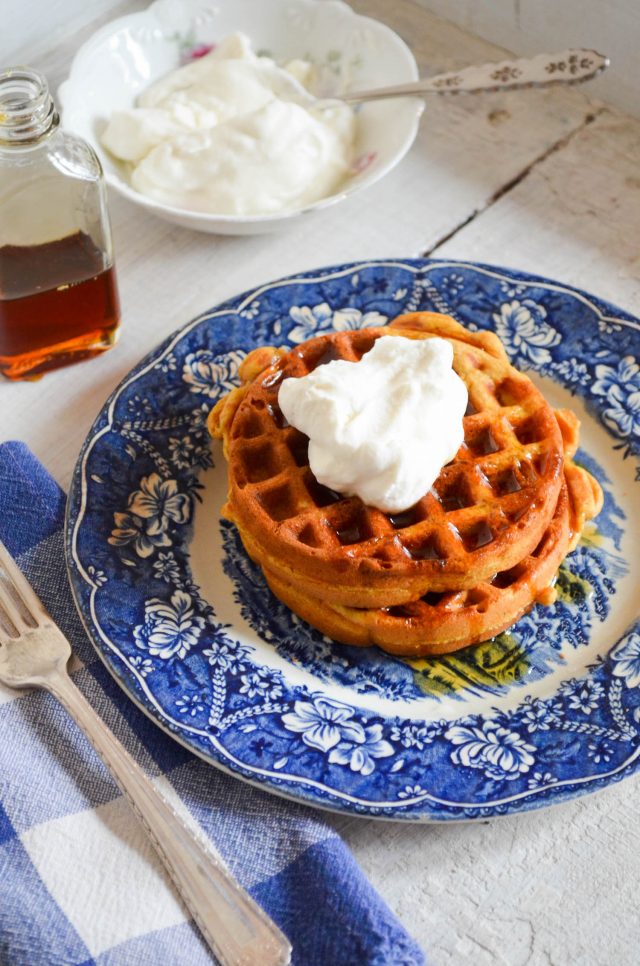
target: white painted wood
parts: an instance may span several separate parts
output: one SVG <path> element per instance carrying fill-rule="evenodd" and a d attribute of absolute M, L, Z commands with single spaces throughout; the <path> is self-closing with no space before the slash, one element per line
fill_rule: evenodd
<path fill-rule="evenodd" d="M 410 827 L 350 819 L 337 819 L 334 825 L 352 849 L 370 879 L 422 945 L 431 966 L 637 966 L 640 926 L 637 914 L 637 886 L 640 869 L 640 835 L 637 818 L 640 801 L 640 783 L 631 779 L 584 799 L 547 810 L 481 823 Z"/>
<path fill-rule="evenodd" d="M 100 22 L 118 16 L 125 5 L 121 0 L 94 0 L 89 4 L 84 0 L 3 0 L 2 11 L 2 29 L 0 33 L 0 67 L 7 67 L 29 63 L 35 51 L 53 48 L 88 24 L 92 24 L 92 29 Z"/>
<path fill-rule="evenodd" d="M 640 39 L 640 4 L 635 0 L 511 0 L 492 0 L 486 3 L 475 0 L 416 0 L 427 9 L 475 34 L 521 55 L 550 52 L 568 47 L 590 47 L 610 56 L 612 63 L 608 71 L 590 86 L 592 96 L 604 99 L 623 110 L 640 117 L 640 69 L 638 65 L 638 47 Z"/>
<path fill-rule="evenodd" d="M 640 120 L 607 109 L 590 124 L 577 131 L 564 146 L 533 167 L 527 176 L 476 219 L 435 250 L 434 255 L 500 263 L 559 279 L 589 290 L 635 313 L 640 313 Z"/>
<path fill-rule="evenodd" d="M 434 254 L 508 264 L 583 286 L 631 310 L 640 311 L 640 122 L 590 104 L 584 91 L 558 90 L 435 103 L 425 113 L 418 141 L 404 163 L 382 183 L 348 204 L 317 215 L 288 235 L 257 238 L 216 238 L 173 228 L 113 196 L 112 211 L 124 317 L 121 345 L 103 358 L 45 377 L 39 384 L 0 384 L 0 437 L 25 439 L 65 486 L 87 428 L 109 392 L 134 363 L 175 327 L 219 300 L 271 278 L 319 265 L 372 256 Z M 489 823 L 435 827 L 412 827 L 339 817 L 332 818 L 372 881 L 423 946 L 432 966 L 636 966 L 640 929 L 637 913 L 637 885 L 640 878 L 640 783 L 630 779 L 595 796 L 551 810 Z M 429 72 L 502 56 L 503 51 L 431 15 L 410 0 L 356 0 L 354 7 L 391 23 L 414 48 L 422 69 Z M 38 61 L 57 84 L 61 80 L 78 38 L 70 38 Z"/>

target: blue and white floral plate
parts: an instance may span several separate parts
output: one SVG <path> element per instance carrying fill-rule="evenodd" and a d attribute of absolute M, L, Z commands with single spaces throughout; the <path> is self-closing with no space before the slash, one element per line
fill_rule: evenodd
<path fill-rule="evenodd" d="M 399 260 L 362 263 L 320 270 L 274 282 L 229 301 L 191 322 L 147 357 L 121 384 L 97 418 L 79 458 L 70 497 L 67 525 L 68 564 L 77 604 L 98 652 L 131 698 L 179 741 L 213 763 L 268 790 L 332 809 L 405 820 L 473 819 L 540 807 L 598 789 L 636 770 L 640 753 L 640 624 L 638 620 L 640 400 L 640 322 L 600 300 L 562 285 L 516 272 L 459 262 Z M 378 650 L 338 646 L 293 616 L 268 590 L 261 575 L 242 550 L 235 529 L 219 517 L 226 490 L 226 469 L 220 446 L 209 444 L 204 419 L 216 399 L 236 384 L 238 364 L 256 344 L 295 344 L 319 332 L 382 324 L 406 310 L 447 311 L 471 328 L 495 329 L 518 367 L 528 370 L 554 405 L 574 408 L 583 422 L 579 460 L 601 480 L 606 504 L 560 572 L 558 603 L 537 609 L 500 637 L 448 657 L 402 661 Z"/>

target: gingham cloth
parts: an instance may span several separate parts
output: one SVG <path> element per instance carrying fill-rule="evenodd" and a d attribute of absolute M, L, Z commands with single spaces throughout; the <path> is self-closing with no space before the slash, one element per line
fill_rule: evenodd
<path fill-rule="evenodd" d="M 322 819 L 322 814 L 264 793 L 230 777 L 191 755 L 138 711 L 111 678 L 86 638 L 72 601 L 65 571 L 62 527 L 66 496 L 23 443 L 0 445 L 0 536 L 73 646 L 73 678 L 88 700 L 182 815 L 197 822 L 221 852 L 235 875 L 285 932 L 294 946 L 293 963 L 307 966 L 422 966 L 423 954 L 365 878 L 343 842 Z M 197 966 L 214 961 L 165 876 L 127 804 L 83 735 L 55 700 L 43 692 L 14 692 L 0 688 L 0 963 L 12 966 L 57 966 L 61 964 L 112 966 Z"/>

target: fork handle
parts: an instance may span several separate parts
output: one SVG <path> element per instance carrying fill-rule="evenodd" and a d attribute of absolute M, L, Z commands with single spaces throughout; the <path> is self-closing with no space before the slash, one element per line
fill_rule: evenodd
<path fill-rule="evenodd" d="M 61 670 L 42 681 L 42 685 L 60 701 L 84 733 L 108 769 L 142 825 L 178 892 L 210 947 L 224 966 L 285 966 L 290 962 L 291 946 L 280 930 L 237 882 L 207 843 L 196 838 L 89 704 L 65 671 Z"/>

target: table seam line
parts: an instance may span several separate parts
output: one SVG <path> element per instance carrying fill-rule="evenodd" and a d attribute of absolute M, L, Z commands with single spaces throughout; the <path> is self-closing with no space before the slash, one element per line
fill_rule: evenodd
<path fill-rule="evenodd" d="M 540 164 L 569 145 L 574 138 L 580 134 L 597 119 L 608 111 L 608 104 L 594 104 L 589 112 L 580 123 L 567 134 L 556 141 L 523 167 L 516 175 L 507 182 L 499 187 L 489 198 L 456 226 L 441 237 L 428 248 L 420 252 L 420 257 L 431 257 L 437 254 L 439 249 L 452 239 L 461 231 L 490 209 L 502 198 L 508 194 L 526 179 Z"/>

